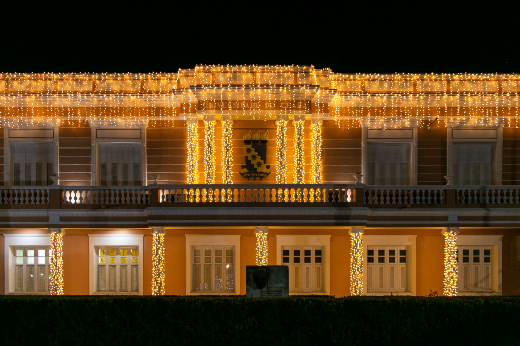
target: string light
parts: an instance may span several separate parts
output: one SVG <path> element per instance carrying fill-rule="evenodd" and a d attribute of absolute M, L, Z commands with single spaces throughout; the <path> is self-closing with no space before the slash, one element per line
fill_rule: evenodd
<path fill-rule="evenodd" d="M 457 252 L 457 248 L 456 243 L 457 239 L 456 235 L 460 230 L 457 228 L 448 228 L 441 233 L 444 235 L 444 283 L 443 290 L 444 296 L 458 296 L 458 273 Z"/>
<path fill-rule="evenodd" d="M 287 151 L 286 145 L 287 141 L 287 126 L 288 118 L 282 116 L 277 118 L 276 125 L 277 129 L 276 136 L 276 161 L 277 165 L 276 176 L 276 184 L 286 184 L 287 169 L 286 165 Z"/>
<path fill-rule="evenodd" d="M 268 228 L 266 227 L 255 227 L 256 245 L 256 266 L 268 266 L 268 244 L 267 240 Z"/>
<path fill-rule="evenodd" d="M 63 232 L 59 229 L 49 229 L 48 231 L 50 234 L 50 262 L 49 260 L 50 267 L 49 286 L 49 290 L 51 295 L 64 295 L 64 288 L 63 265 Z"/>
<path fill-rule="evenodd" d="M 357 229 L 357 227 L 353 227 L 349 234 L 351 235 L 350 264 L 350 296 L 359 296 L 363 295 L 363 230 Z"/>
<path fill-rule="evenodd" d="M 233 184 L 233 151 L 232 140 L 233 126 L 233 122 L 230 118 L 229 120 L 222 120 L 222 184 Z"/>
<path fill-rule="evenodd" d="M 187 128 L 188 133 L 187 144 L 187 184 L 198 184 L 198 124 L 196 119 L 188 121 Z"/>
<path fill-rule="evenodd" d="M 295 134 L 294 135 L 294 171 L 293 176 L 294 180 L 294 184 L 305 184 L 305 169 L 304 146 L 304 130 L 305 116 L 301 117 L 302 116 L 295 116 L 295 120 L 293 121 Z"/>
<path fill-rule="evenodd" d="M 205 184 L 215 184 L 215 175 L 216 171 L 215 156 L 215 128 L 216 122 L 213 120 L 205 120 L 204 123 L 205 129 L 204 152 L 204 166 Z"/>
<path fill-rule="evenodd" d="M 322 150 L 322 120 L 317 121 L 313 121 L 311 125 L 311 178 L 311 184 L 321 184 L 322 182 L 321 170 L 322 168 L 321 154 Z"/>
<path fill-rule="evenodd" d="M 152 228 L 151 232 L 153 236 L 152 247 L 152 295 L 156 296 L 165 294 L 165 261 L 164 256 L 165 252 L 164 241 L 164 228 Z"/>

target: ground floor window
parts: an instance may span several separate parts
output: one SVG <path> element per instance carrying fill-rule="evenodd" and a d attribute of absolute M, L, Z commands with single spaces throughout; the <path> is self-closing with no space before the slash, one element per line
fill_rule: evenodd
<path fill-rule="evenodd" d="M 50 251 L 48 246 L 38 246 L 34 247 L 30 246 L 18 246 L 10 248 L 15 259 L 14 272 L 14 293 L 43 293 L 48 292 L 49 266 Z"/>
<path fill-rule="evenodd" d="M 324 250 L 324 246 L 282 246 L 282 265 L 289 265 L 289 293 L 301 293 L 324 292 Z"/>
<path fill-rule="evenodd" d="M 139 292 L 139 266 L 138 245 L 133 246 L 112 246 L 104 247 L 96 246 L 95 249 L 97 260 L 97 292 Z"/>
<path fill-rule="evenodd" d="M 459 269 L 458 278 L 459 292 L 492 292 L 493 274 L 492 251 L 492 246 L 458 246 L 458 261 Z"/>
<path fill-rule="evenodd" d="M 368 246 L 366 251 L 367 265 L 367 293 L 379 293 L 406 292 L 408 285 L 408 261 L 407 257 L 408 253 L 407 247 L 403 246 Z"/>
<path fill-rule="evenodd" d="M 209 293 L 235 292 L 235 251 L 234 246 L 191 246 L 192 262 L 192 293 L 200 292 Z"/>

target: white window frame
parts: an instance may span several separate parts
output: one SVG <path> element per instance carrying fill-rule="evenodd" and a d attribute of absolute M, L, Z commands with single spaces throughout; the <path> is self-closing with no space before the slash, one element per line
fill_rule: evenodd
<path fill-rule="evenodd" d="M 403 128 L 398 130 L 394 129 L 383 130 L 377 129 L 362 128 L 362 165 L 363 175 L 362 180 L 365 185 L 367 183 L 368 161 L 368 143 L 387 144 L 406 144 L 410 145 L 410 185 L 417 185 L 417 128 Z M 381 135 L 378 137 L 387 137 L 385 138 L 369 138 L 369 131 L 380 131 Z M 411 130 L 412 137 L 410 139 L 408 134 Z M 396 131 L 395 135 L 390 131 Z"/>
<path fill-rule="evenodd" d="M 212 278 L 211 281 L 211 286 L 207 291 L 206 289 L 196 290 L 193 284 L 191 285 L 192 293 L 211 293 L 215 294 L 228 293 L 235 293 L 235 287 L 231 290 L 226 290 L 226 272 L 230 263 L 232 265 L 233 277 L 234 282 L 236 269 L 235 250 L 234 246 L 205 246 L 195 245 L 197 246 L 192 246 L 190 250 L 191 254 L 190 261 L 191 259 L 192 281 L 194 278 L 193 268 L 197 263 L 201 269 L 199 275 L 201 285 L 204 281 L 204 275 L 205 267 L 209 264 Z M 216 290 L 216 283 L 214 278 L 216 277 L 216 266 L 221 265 L 221 274 L 222 282 L 220 290 Z M 206 256 L 205 251 L 211 250 L 211 263 L 207 263 L 205 260 L 210 256 Z M 228 262 L 228 257 L 226 251 L 232 251 L 232 258 L 231 262 Z M 221 256 L 216 256 L 215 250 L 222 250 Z M 215 259 L 217 257 L 221 257 L 221 262 L 217 263 Z M 199 256 L 195 256 L 195 251 L 200 250 Z M 199 257 L 199 263 L 195 262 L 195 257 Z"/>
<path fill-rule="evenodd" d="M 404 292 L 391 291 L 385 292 L 368 292 L 368 279 L 367 274 L 363 275 L 363 294 L 366 295 L 376 296 L 387 295 L 407 295 L 416 296 L 416 289 L 416 241 L 417 235 L 368 235 L 365 233 L 363 237 L 363 263 L 364 273 L 367 273 L 368 264 L 366 255 L 369 246 L 394 247 L 406 247 L 407 253 L 407 284 L 408 290 Z"/>
<path fill-rule="evenodd" d="M 467 247 L 491 247 L 492 279 L 492 288 L 491 292 L 487 291 L 483 292 L 458 292 L 458 296 L 498 296 L 502 295 L 502 235 L 457 235 L 457 248 L 466 246 Z M 462 254 L 459 253 L 459 258 L 462 258 Z M 459 270 L 459 277 L 461 274 Z"/>
<path fill-rule="evenodd" d="M 331 235 L 276 235 L 276 250 L 277 254 L 276 261 L 277 265 L 283 265 L 282 260 L 282 247 L 289 247 L 293 246 L 314 248 L 315 247 L 322 247 L 323 254 L 322 252 L 322 268 L 324 269 L 323 278 L 323 292 L 293 292 L 289 291 L 289 295 L 330 295 L 330 241 Z M 304 257 L 302 253 L 302 258 Z"/>
<path fill-rule="evenodd" d="M 241 271 L 240 260 L 240 235 L 215 235 L 193 234 L 186 234 L 186 295 L 240 295 L 240 275 Z M 228 292 L 224 291 L 217 293 L 213 291 L 209 292 L 192 292 L 192 268 L 193 270 L 192 261 L 192 247 L 196 246 L 220 247 L 224 246 L 234 247 L 235 274 L 235 288 L 234 292 Z"/>
<path fill-rule="evenodd" d="M 46 292 L 40 292 L 36 291 L 32 292 L 15 292 L 15 270 L 16 260 L 11 249 L 18 247 L 34 247 L 43 246 L 50 249 L 50 236 L 47 234 L 4 234 L 4 266 L 5 280 L 4 284 L 5 294 L 20 295 L 49 295 L 48 289 Z M 46 284 L 48 288 L 48 278 Z M 47 252 L 47 258 L 49 258 Z"/>
<path fill-rule="evenodd" d="M 36 128 L 24 128 L 19 130 L 19 135 L 15 137 L 10 137 L 9 131 L 13 129 L 4 128 L 4 181 L 8 181 L 10 186 L 13 186 L 13 168 L 12 155 L 11 153 L 12 149 L 11 145 L 13 144 L 28 143 L 26 144 L 35 143 L 54 143 L 53 148 L 54 169 L 55 173 L 54 175 L 59 176 L 59 127 L 38 127 Z M 52 130 L 52 137 L 38 137 L 41 130 Z"/>
<path fill-rule="evenodd" d="M 324 289 L 324 266 L 325 250 L 323 246 L 311 246 L 308 245 L 304 246 L 282 246 L 282 265 L 289 266 L 289 292 L 292 294 L 322 294 Z M 306 273 L 303 271 L 307 269 L 309 270 L 308 276 L 309 280 L 309 288 L 304 287 L 304 281 L 306 277 Z M 318 271 L 318 267 L 321 278 L 320 282 L 321 290 L 316 290 Z M 296 267 L 298 267 L 299 274 L 298 275 L 298 287 L 296 287 Z M 283 256 L 283 250 L 289 250 L 289 256 Z M 316 256 L 315 253 L 316 250 L 321 250 L 321 256 Z M 305 257 L 310 257 L 311 263 L 305 263 Z M 316 257 L 321 257 L 321 263 L 316 263 L 315 261 Z M 300 256 L 295 256 L 294 251 L 296 250 L 300 250 Z M 299 257 L 300 261 L 298 264 L 294 263 L 295 257 Z M 283 262 L 283 258 L 289 257 L 289 263 Z M 306 250 L 311 252 L 310 256 L 305 255 Z"/>
<path fill-rule="evenodd" d="M 89 295 L 143 295 L 143 269 L 144 265 L 143 260 L 143 242 L 144 234 L 120 234 L 114 235 L 108 234 L 88 234 L 89 238 Z M 99 292 L 97 291 L 98 279 L 98 273 L 97 269 L 98 265 L 98 257 L 95 251 L 96 247 L 138 247 L 138 257 L 139 268 L 138 270 L 139 292 L 113 292 L 107 291 Z"/>
<path fill-rule="evenodd" d="M 460 127 L 455 127 L 453 128 L 448 128 L 447 135 L 448 146 L 447 147 L 448 152 L 447 155 L 448 159 L 447 166 L 448 176 L 453 176 L 453 154 L 454 150 L 453 147 L 455 144 L 466 143 L 491 143 L 495 144 L 495 152 L 491 154 L 495 161 L 495 165 L 494 169 L 495 175 L 493 180 L 496 182 L 496 185 L 502 185 L 502 159 L 503 137 L 503 127 L 489 128 L 490 127 L 482 128 L 478 127 L 474 128 Z M 469 133 L 464 137 L 471 137 L 470 133 L 472 130 L 477 131 L 483 131 L 481 130 L 489 131 L 496 130 L 496 138 L 454 138 L 453 133 L 454 130 L 466 131 Z"/>
<path fill-rule="evenodd" d="M 146 141 L 146 127 L 133 127 L 132 129 L 128 129 L 102 126 L 97 122 L 91 122 L 91 136 L 92 144 L 91 142 L 92 150 L 91 162 L 92 170 L 92 186 L 100 186 L 100 181 L 98 172 L 99 168 L 99 144 L 104 143 L 125 144 L 140 143 L 141 153 L 141 184 L 146 186 L 147 182 Z M 101 136 L 103 137 L 98 137 L 98 130 L 109 130 L 106 135 Z M 139 138 L 128 138 L 130 137 L 134 137 L 135 130 L 140 130 Z M 128 131 L 134 131 L 132 132 L 126 132 Z"/>

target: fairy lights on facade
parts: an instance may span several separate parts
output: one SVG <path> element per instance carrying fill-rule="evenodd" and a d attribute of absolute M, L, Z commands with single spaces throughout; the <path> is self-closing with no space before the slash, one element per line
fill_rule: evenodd
<path fill-rule="evenodd" d="M 50 260 L 49 291 L 51 295 L 64 295 L 63 256 L 63 232 L 59 229 L 49 229 L 47 233 L 50 233 L 50 253 L 51 251 Z"/>
<path fill-rule="evenodd" d="M 233 148 L 232 144 L 233 122 L 231 119 L 221 120 L 222 128 L 222 184 L 233 184 Z"/>
<path fill-rule="evenodd" d="M 198 184 L 198 125 L 196 120 L 193 121 L 188 121 L 187 124 L 188 135 L 187 142 L 187 184 Z"/>
<path fill-rule="evenodd" d="M 268 244 L 267 240 L 268 228 L 266 227 L 255 227 L 256 245 L 256 266 L 268 266 Z"/>
<path fill-rule="evenodd" d="M 322 177 L 321 173 L 322 165 L 321 155 L 322 149 L 322 121 L 318 121 L 311 124 L 311 184 L 322 184 Z"/>
<path fill-rule="evenodd" d="M 363 295 L 363 239 L 364 227 L 353 227 L 349 232 L 351 236 L 350 262 L 350 296 L 359 296 Z"/>
<path fill-rule="evenodd" d="M 304 130 L 305 116 L 295 116 L 295 120 L 293 121 L 295 134 L 294 135 L 294 171 L 293 175 L 294 180 L 294 184 L 305 184 L 305 169 L 304 146 Z"/>
<path fill-rule="evenodd" d="M 164 228 L 152 228 L 151 232 L 153 236 L 152 245 L 152 295 L 156 296 L 165 294 L 165 261 L 164 257 L 165 253 L 164 240 Z"/>
<path fill-rule="evenodd" d="M 457 252 L 457 248 L 456 243 L 457 239 L 456 235 L 459 233 L 459 229 L 455 227 L 450 227 L 442 232 L 444 236 L 444 283 L 443 290 L 444 296 L 458 296 L 458 273 Z"/>
<path fill-rule="evenodd" d="M 204 168 L 205 184 L 215 184 L 216 165 L 215 160 L 215 150 L 216 152 L 215 143 L 215 128 L 216 122 L 213 120 L 205 120 L 204 123 L 205 129 L 204 152 Z"/>
<path fill-rule="evenodd" d="M 288 121 L 286 117 L 278 117 L 276 124 L 277 129 L 276 136 L 276 162 L 277 166 L 276 175 L 276 184 L 286 184 L 287 172 L 287 134 L 287 125 Z"/>

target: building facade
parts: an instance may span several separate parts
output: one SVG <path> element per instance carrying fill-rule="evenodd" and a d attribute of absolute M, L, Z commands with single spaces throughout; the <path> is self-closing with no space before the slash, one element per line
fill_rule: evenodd
<path fill-rule="evenodd" d="M 1 169 L 4 177 L 0 192 L 0 277 L 2 294 L 98 294 L 245 295 L 245 269 L 247 265 L 289 265 L 291 294 L 356 295 L 520 295 L 520 132 L 518 122 L 520 79 L 519 75 L 343 74 L 310 66 L 200 66 L 168 74 L 0 74 Z"/>

